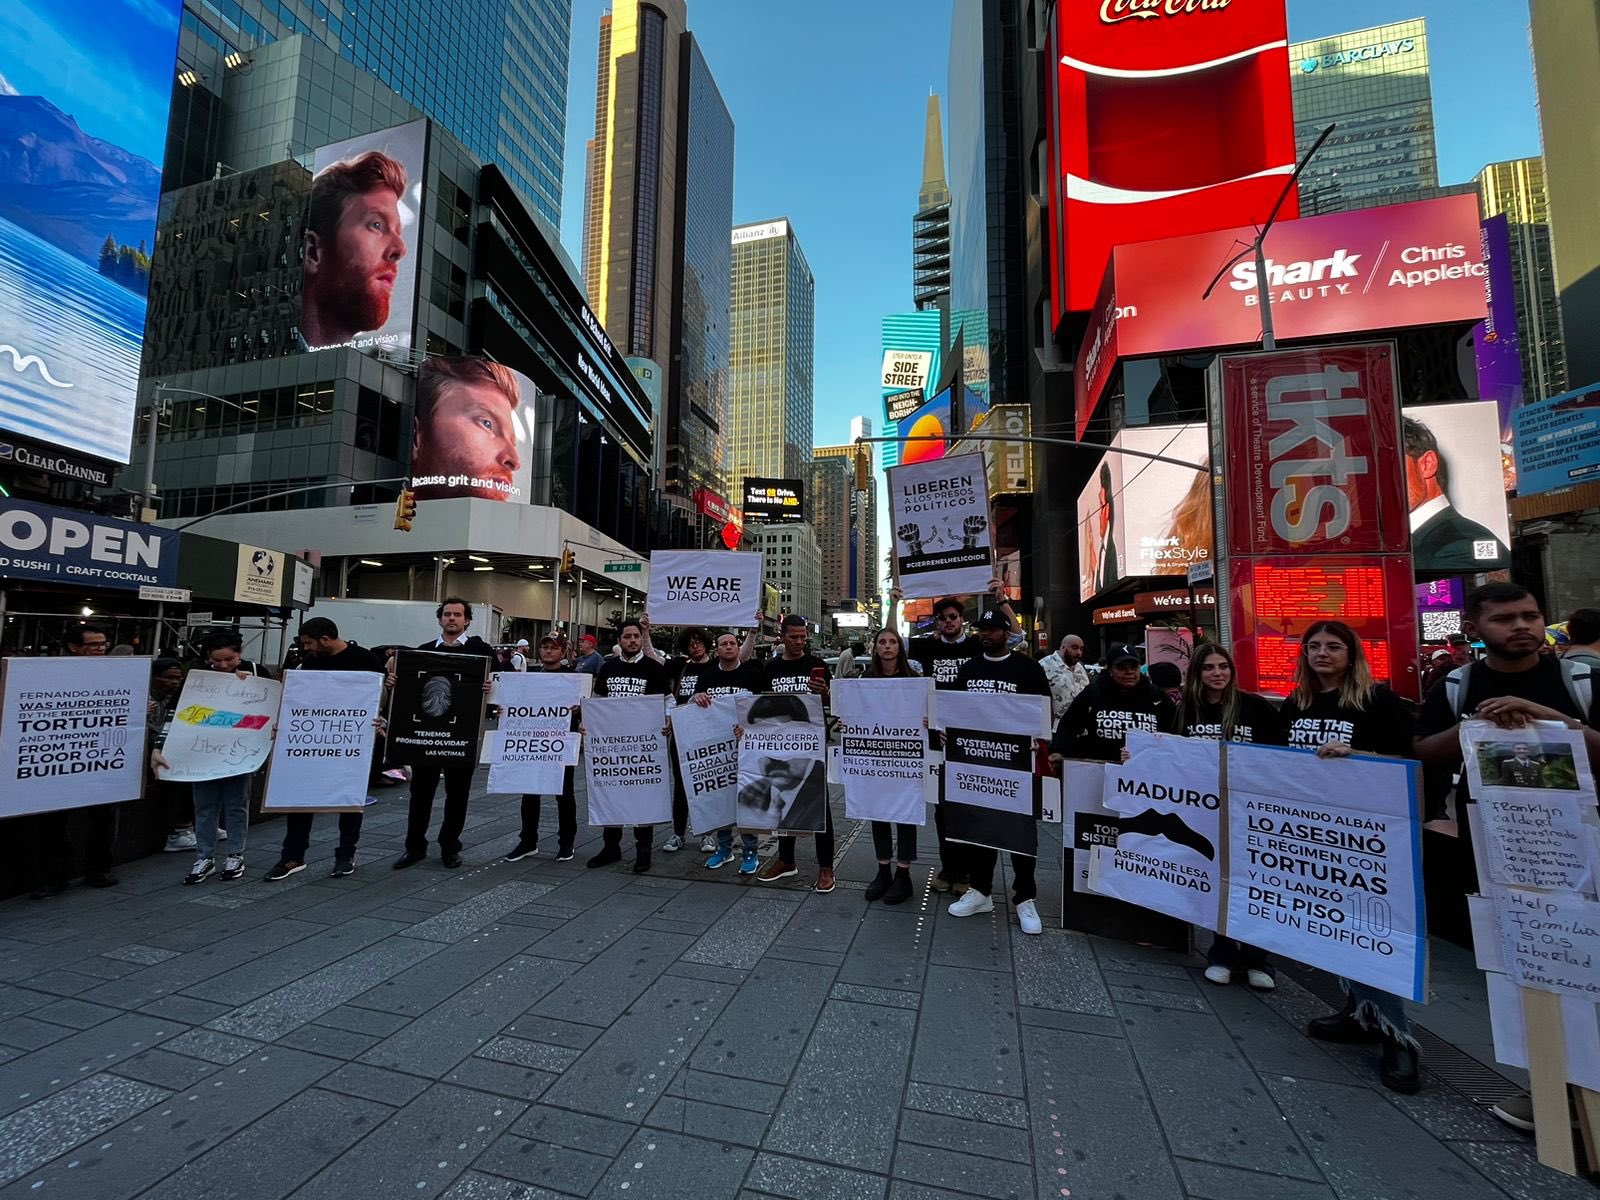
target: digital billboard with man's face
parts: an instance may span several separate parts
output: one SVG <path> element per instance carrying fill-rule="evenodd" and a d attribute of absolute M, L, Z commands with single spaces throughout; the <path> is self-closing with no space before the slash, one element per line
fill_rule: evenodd
<path fill-rule="evenodd" d="M 418 501 L 464 497 L 527 503 L 530 499 L 537 388 L 530 378 L 487 359 L 433 357 L 426 360 L 418 371 L 412 449 L 412 487 Z"/>
<path fill-rule="evenodd" d="M 427 122 L 422 120 L 322 147 L 315 153 L 311 203 L 305 228 L 300 333 L 307 350 L 349 346 L 370 353 L 411 348 L 416 281 L 416 253 L 418 249 L 427 141 Z"/>
<path fill-rule="evenodd" d="M 1411 406 L 1402 410 L 1402 440 L 1414 570 L 1424 576 L 1490 571 L 1509 566 L 1509 519 L 1504 495 L 1499 410 L 1493 400 Z"/>
<path fill-rule="evenodd" d="M 6 4 L 0 46 L 0 428 L 49 445 L 122 464 L 129 460 L 180 13 L 182 0 L 105 0 L 86 6 L 51 0 L 13 0 Z"/>

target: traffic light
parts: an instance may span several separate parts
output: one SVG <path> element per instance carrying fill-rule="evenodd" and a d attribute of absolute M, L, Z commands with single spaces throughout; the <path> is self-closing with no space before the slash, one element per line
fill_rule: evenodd
<path fill-rule="evenodd" d="M 855 449 L 855 491 L 862 492 L 871 490 L 870 457 L 866 446 L 858 444 Z"/>
<path fill-rule="evenodd" d="M 572 572 L 574 564 L 574 552 L 570 549 L 563 549 L 559 569 L 561 574 L 568 575 Z"/>
<path fill-rule="evenodd" d="M 393 529 L 410 533 L 416 513 L 416 499 L 414 491 L 410 489 L 402 489 L 396 501 Z"/>

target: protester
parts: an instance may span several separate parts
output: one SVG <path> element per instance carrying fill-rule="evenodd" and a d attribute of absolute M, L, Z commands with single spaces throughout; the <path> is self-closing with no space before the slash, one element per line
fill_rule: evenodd
<path fill-rule="evenodd" d="M 1424 697 L 1457 666 L 1449 649 L 1439 648 L 1432 651 L 1427 657 L 1421 676 L 1421 690 Z"/>
<path fill-rule="evenodd" d="M 825 661 L 808 651 L 809 625 L 803 616 L 789 614 L 783 618 L 780 627 L 781 653 L 776 654 L 767 662 L 762 691 L 784 694 L 810 693 L 819 696 L 826 705 L 829 695 L 829 670 Z M 835 838 L 831 805 L 823 804 L 825 829 L 814 838 L 819 873 L 813 889 L 820 893 L 831 893 L 835 887 L 834 860 Z M 794 836 L 783 836 L 778 839 L 777 853 L 756 875 L 757 882 L 770 883 L 797 874 Z"/>
<path fill-rule="evenodd" d="M 1076 697 L 1089 683 L 1089 676 L 1083 664 L 1084 644 L 1081 638 L 1072 633 L 1062 638 L 1057 651 L 1039 661 L 1050 683 L 1052 699 L 1052 720 L 1058 722 Z"/>
<path fill-rule="evenodd" d="M 1296 664 L 1294 689 L 1278 713 L 1286 745 L 1315 750 L 1319 758 L 1335 758 L 1360 753 L 1408 757 L 1412 752 L 1412 718 L 1405 704 L 1386 686 L 1374 681 L 1362 643 L 1352 629 L 1339 621 L 1318 620 L 1303 634 Z M 1307 1032 L 1314 1038 L 1335 1042 L 1382 1041 L 1380 1077 L 1385 1086 L 1397 1092 L 1411 1093 L 1419 1089 L 1419 1046 L 1413 1035 L 1400 997 L 1366 984 L 1341 979 L 1346 999 L 1340 1012 L 1311 1020 Z"/>
<path fill-rule="evenodd" d="M 1569 643 L 1560 657 L 1572 662 L 1581 662 L 1600 672 L 1600 608 L 1581 608 L 1572 612 L 1566 623 Z"/>
<path fill-rule="evenodd" d="M 1456 666 L 1467 665 L 1475 660 L 1475 656 L 1471 642 L 1464 634 L 1449 634 L 1447 641 L 1449 652 L 1452 660 Z"/>
<path fill-rule="evenodd" d="M 429 825 L 441 777 L 445 786 L 445 807 L 437 838 L 442 865 L 453 870 L 462 865 L 460 836 L 464 828 L 475 763 L 463 763 L 446 766 L 425 763 L 413 766 L 404 852 L 392 863 L 393 869 L 407 869 L 426 858 Z M 435 609 L 441 635 L 416 647 L 421 650 L 478 655 L 486 660 L 486 670 L 492 674 L 497 659 L 493 648 L 476 635 L 466 634 L 474 615 L 472 605 L 460 597 L 448 597 Z M 391 688 L 395 685 L 394 659 L 388 660 L 386 681 Z M 486 676 L 483 693 L 488 694 L 492 680 Z"/>
<path fill-rule="evenodd" d="M 854 679 L 862 676 L 868 655 L 865 645 L 859 641 L 849 644 L 840 654 L 834 667 L 834 676 L 836 680 Z"/>
<path fill-rule="evenodd" d="M 581 634 L 577 641 L 578 654 L 573 663 L 573 670 L 595 676 L 604 660 L 597 650 L 597 640 L 594 634 Z"/>
<path fill-rule="evenodd" d="M 714 697 L 758 693 L 766 688 L 763 668 L 744 658 L 741 640 L 735 633 L 725 632 L 716 637 L 714 661 L 696 670 L 696 691 L 692 702 L 701 707 L 709 707 Z M 730 825 L 716 830 L 713 852 L 704 865 L 709 869 L 718 869 L 734 858 L 732 844 L 734 827 Z M 740 875 L 754 875 L 759 869 L 757 835 L 741 832 Z"/>
<path fill-rule="evenodd" d="M 878 867 L 876 876 L 866 889 L 865 898 L 868 902 L 881 899 L 885 905 L 897 905 L 907 900 L 914 894 L 909 869 L 916 858 L 918 827 L 913 824 L 896 824 L 875 820 L 870 825 Z M 872 656 L 866 662 L 863 677 L 868 679 L 921 677 L 921 666 L 909 660 L 900 634 L 891 627 L 877 633 Z M 891 854 L 895 865 L 891 871 Z"/>
<path fill-rule="evenodd" d="M 618 632 L 617 652 L 604 660 L 595 676 L 594 693 L 595 697 L 662 695 L 668 694 L 667 670 L 658 659 L 644 652 L 647 627 L 640 619 L 629 619 L 622 622 Z M 586 863 L 590 869 L 621 861 L 622 826 L 606 826 L 603 830 L 603 848 Z M 650 869 L 654 830 L 653 825 L 634 826 L 636 855 L 632 871 L 641 875 Z"/>
<path fill-rule="evenodd" d="M 1162 690 L 1175 705 L 1182 703 L 1184 691 L 1184 674 L 1177 664 L 1163 661 L 1149 664 L 1147 671 L 1150 681 Z"/>
<path fill-rule="evenodd" d="M 574 857 L 577 828 L 575 789 L 575 766 L 566 766 L 563 771 L 562 791 L 557 797 L 558 845 L 555 861 L 569 861 Z M 515 862 L 538 854 L 542 795 L 525 793 L 521 800 L 521 828 L 517 844 L 505 857 L 506 862 Z M 573 668 L 565 664 L 566 645 L 558 635 L 550 634 L 541 638 L 537 649 L 536 672 L 573 673 Z M 575 733 L 580 727 L 580 711 L 575 706 L 570 727 Z"/>
<path fill-rule="evenodd" d="M 1130 730 L 1154 733 L 1174 728 L 1177 708 L 1167 694 L 1141 673 L 1139 657 L 1131 646 L 1117 642 L 1108 647 L 1104 668 L 1074 700 L 1057 726 L 1051 742 L 1051 761 L 1059 764 L 1065 757 L 1112 763 L 1125 760 L 1125 738 Z"/>
<path fill-rule="evenodd" d="M 686 628 L 680 631 L 677 640 L 678 656 L 667 665 L 669 685 L 676 707 L 690 702 L 699 689 L 699 672 L 711 663 L 710 638 L 704 629 Z M 669 742 L 673 791 L 673 833 L 661 846 L 664 853 L 673 853 L 682 848 L 688 831 L 689 809 L 681 772 L 678 766 L 675 743 Z M 714 834 L 707 832 L 702 839 L 701 852 L 713 853 L 717 846 Z"/>
<path fill-rule="evenodd" d="M 1238 689 L 1234 662 L 1227 650 L 1213 643 L 1202 643 L 1193 653 L 1178 712 L 1176 730 L 1181 736 L 1257 744 L 1281 744 L 1278 714 L 1265 697 Z M 1208 951 L 1205 979 L 1220 986 L 1228 985 L 1236 972 L 1244 971 L 1249 987 L 1263 992 L 1275 988 L 1275 980 L 1266 951 L 1217 934 Z"/>
<path fill-rule="evenodd" d="M 312 617 L 300 626 L 297 637 L 302 670 L 374 672 L 382 675 L 387 674 L 385 664 L 372 651 L 341 638 L 336 622 L 324 617 Z M 315 813 L 286 813 L 286 829 L 279 862 L 266 873 L 265 880 L 273 882 L 280 881 L 304 870 Z M 338 813 L 339 840 L 330 877 L 339 878 L 354 874 L 355 856 L 363 823 L 363 812 Z"/>
<path fill-rule="evenodd" d="M 1536 720 L 1559 721 L 1571 729 L 1581 729 L 1593 768 L 1600 772 L 1600 673 L 1579 657 L 1552 659 L 1540 653 L 1545 643 L 1545 619 L 1537 601 L 1527 589 L 1514 583 L 1492 583 L 1473 590 L 1465 598 L 1464 625 L 1471 635 L 1485 644 L 1484 660 L 1456 669 L 1427 696 L 1417 721 L 1414 752 L 1426 764 L 1458 768 L 1463 760 L 1458 728 L 1463 715 L 1481 718 L 1507 729 L 1523 729 Z M 1519 1093 L 1492 1106 L 1491 1111 L 1504 1122 L 1528 1133 L 1533 1130 L 1532 1102 L 1528 1093 Z M 1466 853 L 1471 857 L 1470 828 L 1463 810 L 1459 823 Z M 1458 804 L 1473 803 L 1464 777 L 1457 789 Z M 1568 621 L 1569 638 L 1578 614 Z"/>
<path fill-rule="evenodd" d="M 529 641 L 524 638 L 517 641 L 511 654 L 509 666 L 511 670 L 518 672 L 526 672 L 529 668 L 528 652 L 530 647 Z"/>
<path fill-rule="evenodd" d="M 156 803 L 157 818 L 170 828 L 165 840 L 164 852 L 182 852 L 195 850 L 194 811 L 191 787 L 185 782 L 162 780 L 152 777 L 149 794 Z M 162 657 L 152 660 L 152 707 L 150 717 L 152 732 L 152 749 L 159 750 L 163 747 L 182 686 L 185 671 L 177 658 Z"/>

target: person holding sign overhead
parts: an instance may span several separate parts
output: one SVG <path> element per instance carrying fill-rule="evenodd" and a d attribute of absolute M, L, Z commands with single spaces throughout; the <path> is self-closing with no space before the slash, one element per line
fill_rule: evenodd
<path fill-rule="evenodd" d="M 637 619 L 623 620 L 618 632 L 617 652 L 605 660 L 596 674 L 593 693 L 596 697 L 668 695 L 667 670 L 659 660 L 645 653 L 646 626 Z M 602 849 L 587 861 L 587 868 L 597 868 L 621 861 L 622 827 L 604 826 Z M 636 875 L 650 870 L 654 827 L 649 825 L 634 826 L 636 854 L 633 870 Z"/>

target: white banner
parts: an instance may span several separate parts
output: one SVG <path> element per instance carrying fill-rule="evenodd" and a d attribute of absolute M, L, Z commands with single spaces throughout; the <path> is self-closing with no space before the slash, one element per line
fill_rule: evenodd
<path fill-rule="evenodd" d="M 579 672 L 542 672 L 498 672 L 499 725 L 486 740 L 489 764 L 488 787 L 489 792 L 558 795 L 563 791 L 565 770 L 578 763 L 580 736 L 573 727 L 576 708 L 591 694 L 593 676 Z"/>
<path fill-rule="evenodd" d="M 737 823 L 741 829 L 816 832 L 824 830 L 828 803 L 826 772 L 824 716 L 820 698 L 812 694 L 787 693 L 735 697 L 741 731 L 738 758 Z"/>
<path fill-rule="evenodd" d="M 983 592 L 994 575 L 985 459 L 982 453 L 945 457 L 888 469 L 888 484 L 891 525 L 894 535 L 894 572 L 898 584 L 907 599 Z"/>
<path fill-rule="evenodd" d="M 198 782 L 253 773 L 265 763 L 272 747 L 282 688 L 281 683 L 264 677 L 199 668 L 188 671 L 162 752 L 170 766 L 160 774 L 165 781 Z"/>
<path fill-rule="evenodd" d="M 690 814 L 690 826 L 697 831 L 713 831 L 735 824 L 738 780 L 737 696 L 714 696 L 706 709 L 691 703 L 672 708 L 670 715 L 679 767 Z"/>
<path fill-rule="evenodd" d="M 1049 697 L 999 693 L 935 692 L 935 709 L 945 732 L 941 803 L 946 805 L 946 838 L 1031 856 L 1037 855 L 1037 813 L 1041 793 L 1034 773 L 1035 743 L 1048 728 Z"/>
<path fill-rule="evenodd" d="M 289 670 L 283 683 L 278 739 L 274 743 L 262 811 L 359 811 L 372 802 L 368 790 L 376 733 L 374 722 L 380 712 L 383 676 L 374 672 Z"/>
<path fill-rule="evenodd" d="M 672 794 L 666 733 L 666 697 L 659 696 L 592 697 L 583 704 L 583 717 L 589 821 L 592 826 L 625 825 L 647 825 L 671 820 Z"/>
<path fill-rule="evenodd" d="M 651 552 L 647 612 L 654 625 L 753 626 L 762 599 L 763 557 L 760 553 L 739 551 L 660 550 Z"/>
<path fill-rule="evenodd" d="M 917 825 L 926 824 L 927 730 L 933 693 L 933 681 L 921 678 L 872 678 L 835 681 L 832 690 L 833 711 L 840 723 L 841 749 L 836 761 L 836 778 L 844 787 L 847 818 L 859 820 L 874 820 Z"/>
<path fill-rule="evenodd" d="M 145 742 L 151 671 L 150 658 L 64 657 L 56 658 L 7 658 L 0 662 L 0 817 L 133 800 L 141 797 L 145 766 Z"/>

